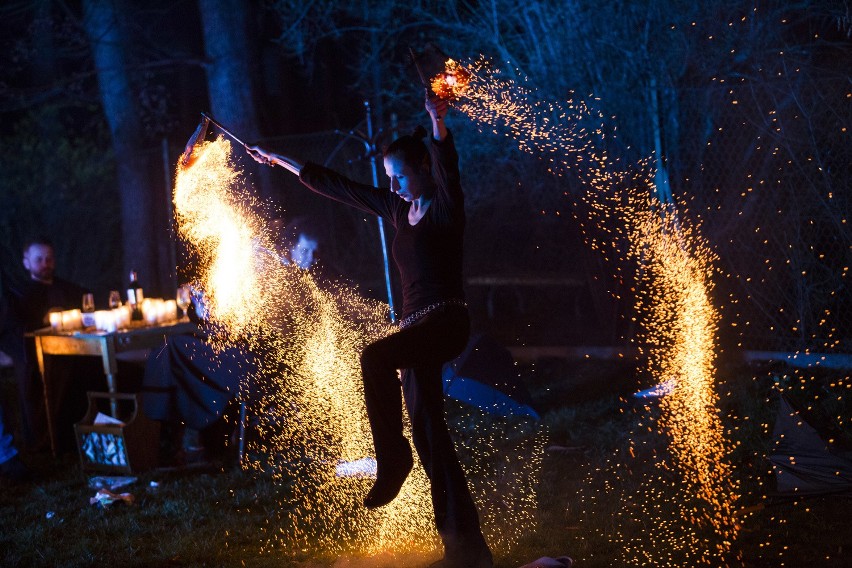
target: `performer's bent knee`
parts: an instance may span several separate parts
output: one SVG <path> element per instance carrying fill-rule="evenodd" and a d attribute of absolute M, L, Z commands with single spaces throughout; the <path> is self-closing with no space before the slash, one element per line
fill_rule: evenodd
<path fill-rule="evenodd" d="M 387 364 L 381 348 L 376 342 L 367 346 L 362 352 L 360 356 L 361 369 L 364 376 L 379 374 L 387 371 Z"/>

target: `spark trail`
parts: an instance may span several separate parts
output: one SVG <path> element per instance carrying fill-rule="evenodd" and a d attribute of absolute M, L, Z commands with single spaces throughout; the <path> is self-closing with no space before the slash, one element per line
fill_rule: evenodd
<path fill-rule="evenodd" d="M 177 169 L 174 199 L 179 233 L 198 256 L 196 286 L 206 292 L 211 319 L 219 331 L 214 340 L 222 346 L 245 343 L 263 358 L 259 376 L 245 378 L 244 385 L 257 393 L 249 402 L 261 433 L 250 447 L 251 467 L 268 471 L 281 480 L 292 484 L 292 501 L 278 511 L 278 526 L 269 529 L 267 552 L 279 544 L 317 547 L 332 552 L 353 546 L 363 551 L 384 550 L 406 550 L 431 547 L 434 538 L 427 480 L 422 468 L 416 468 L 394 505 L 371 513 L 358 506 L 372 480 L 337 477 L 336 465 L 370 456 L 372 447 L 361 386 L 358 354 L 365 344 L 391 331 L 384 320 L 385 306 L 364 299 L 343 285 L 329 285 L 322 290 L 311 273 L 285 263 L 274 253 L 276 236 L 264 225 L 259 206 L 231 161 L 231 145 L 225 138 L 201 144 L 190 167 Z M 278 531 L 282 526 L 290 527 L 290 533 Z"/>
<path fill-rule="evenodd" d="M 263 362 L 257 376 L 243 378 L 243 383 L 254 395 L 245 397 L 260 434 L 249 441 L 250 466 L 260 472 L 269 472 L 287 487 L 287 496 L 266 529 L 263 552 L 273 554 L 282 550 L 311 550 L 321 554 L 403 554 L 434 549 L 436 542 L 428 479 L 419 462 L 393 503 L 372 512 L 362 507 L 362 499 L 373 482 L 370 476 L 340 477 L 338 467 L 372 455 L 372 445 L 361 383 L 359 355 L 365 345 L 393 331 L 386 321 L 387 305 L 365 299 L 346 284 L 318 280 L 313 273 L 283 263 L 274 251 L 277 237 L 264 223 L 263 206 L 253 199 L 251 189 L 231 161 L 231 144 L 222 138 L 196 146 L 189 166 L 177 168 L 174 199 L 179 234 L 196 254 L 196 287 L 205 291 L 212 323 L 218 331 L 212 341 L 223 347 L 247 345 Z M 519 526 L 531 527 L 542 440 L 536 441 L 535 456 L 513 470 L 496 472 L 488 437 L 497 438 L 498 431 L 484 427 L 478 432 L 480 445 L 465 465 L 478 479 L 473 488 L 484 519 L 505 520 L 509 502 L 514 523 L 492 523 L 487 535 L 493 547 L 506 550 L 518 540 Z M 495 500 L 495 488 L 503 499 Z"/>
<path fill-rule="evenodd" d="M 674 387 L 670 394 L 662 399 L 656 429 L 666 438 L 668 456 L 654 456 L 661 476 L 644 479 L 637 495 L 627 498 L 652 525 L 641 529 L 638 538 L 620 526 L 612 540 L 621 546 L 624 562 L 651 562 L 657 565 L 678 566 L 687 563 L 716 563 L 729 559 L 739 528 L 733 513 L 739 487 L 728 460 L 732 447 L 724 435 L 714 385 L 714 365 L 718 312 L 710 300 L 714 255 L 696 227 L 680 217 L 674 204 L 661 204 L 655 197 L 653 161 L 651 157 L 629 165 L 607 153 L 607 141 L 615 135 L 607 129 L 603 115 L 583 100 L 546 101 L 535 90 L 508 77 L 484 58 L 461 66 L 450 60 L 444 73 L 432 79 L 433 90 L 452 100 L 455 107 L 477 124 L 481 130 L 509 139 L 522 151 L 541 158 L 551 174 L 579 179 L 585 188 L 580 198 L 592 214 L 580 222 L 590 246 L 611 260 L 630 260 L 638 267 L 630 279 L 635 283 L 637 320 L 642 324 L 638 343 L 648 362 L 644 372 L 656 382 Z M 659 506 L 663 500 L 671 506 L 668 510 Z"/>

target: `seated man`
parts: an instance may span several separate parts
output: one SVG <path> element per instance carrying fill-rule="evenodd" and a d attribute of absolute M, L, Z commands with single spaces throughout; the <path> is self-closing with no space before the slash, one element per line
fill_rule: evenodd
<path fill-rule="evenodd" d="M 28 241 L 24 246 L 22 262 L 29 276 L 28 280 L 20 287 L 12 290 L 17 299 L 16 306 L 17 315 L 25 332 L 49 326 L 48 312 L 81 307 L 82 296 L 87 292 L 83 287 L 63 279 L 55 275 L 55 250 L 51 241 L 43 237 L 38 237 Z"/>
<path fill-rule="evenodd" d="M 12 443 L 12 436 L 5 421 L 2 401 L 0 401 L 0 481 L 10 484 L 17 484 L 25 482 L 31 475 L 29 471 L 18 456 L 18 452 Z"/>
<path fill-rule="evenodd" d="M 42 382 L 36 362 L 34 343 L 31 339 L 24 342 L 23 334 L 49 325 L 49 312 L 80 307 L 85 288 L 55 276 L 55 250 L 51 241 L 43 237 L 37 237 L 26 242 L 23 248 L 23 265 L 29 277 L 20 287 L 10 287 L 10 327 L 16 339 L 7 342 L 15 367 L 21 411 L 24 446 L 37 450 L 47 448 L 47 424 Z M 57 407 L 50 410 L 56 419 L 54 428 L 64 449 L 74 449 L 73 423 L 85 414 L 87 405 L 86 390 L 102 390 L 102 386 L 95 381 L 104 375 L 97 357 L 64 358 L 61 365 L 54 356 L 45 359 L 46 373 L 50 372 L 52 398 Z"/>
<path fill-rule="evenodd" d="M 225 430 L 221 420 L 226 410 L 239 394 L 243 379 L 256 374 L 257 360 L 255 355 L 241 346 L 214 347 L 210 341 L 211 326 L 195 316 L 198 327 L 196 332 L 169 336 L 162 347 L 154 349 L 149 355 L 141 391 L 143 410 L 149 418 L 165 422 L 163 432 L 166 437 L 167 451 L 174 454 L 167 457 L 181 464 L 191 451 L 203 448 L 213 457 L 224 449 Z M 200 436 L 199 440 L 192 440 L 185 444 L 183 439 L 187 433 Z M 188 312 L 193 315 L 204 310 L 193 306 Z"/>
<path fill-rule="evenodd" d="M 0 481 L 10 484 L 17 484 L 26 480 L 30 475 L 29 471 L 23 464 L 18 456 L 18 451 L 13 444 L 11 430 L 6 420 L 8 415 L 4 413 L 5 400 L 0 400 Z M 7 354 L 4 350 L 9 350 L 7 339 L 13 339 L 8 332 L 9 315 L 8 308 L 8 299 L 0 288 L 0 368 L 14 365 L 14 361 Z"/>
<path fill-rule="evenodd" d="M 230 345 L 223 349 L 214 347 L 208 339 L 215 330 L 208 324 L 203 294 L 196 291 L 188 314 L 199 326 L 194 333 L 175 335 L 167 338 L 163 347 L 153 349 L 148 358 L 142 389 L 143 410 L 149 418 L 164 422 L 164 431 L 167 460 L 184 463 L 221 455 L 230 429 L 224 422 L 223 415 L 239 394 L 250 396 L 254 387 L 253 378 L 257 373 L 260 356 L 243 345 Z M 281 238 L 289 244 L 274 251 L 260 249 L 258 254 L 273 254 L 285 264 L 294 264 L 302 268 L 309 268 L 313 262 L 318 240 L 305 221 L 298 221 L 298 225 L 290 224 L 286 232 L 293 231 L 291 239 Z"/>

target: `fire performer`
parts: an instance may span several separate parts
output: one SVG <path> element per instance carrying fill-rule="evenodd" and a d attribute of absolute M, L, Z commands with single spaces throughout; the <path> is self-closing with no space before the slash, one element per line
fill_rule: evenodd
<path fill-rule="evenodd" d="M 367 346 L 360 355 L 366 404 L 377 459 L 377 479 L 363 502 L 368 509 L 386 505 L 397 496 L 413 465 L 411 449 L 403 434 L 402 399 L 396 369 L 402 370 L 402 389 L 412 425 L 414 446 L 429 478 L 436 526 L 445 547 L 444 558 L 433 566 L 452 567 L 492 567 L 493 559 L 481 532 L 478 515 L 444 418 L 441 366 L 459 355 L 468 341 L 470 325 L 463 292 L 462 259 L 465 212 L 456 151 L 451 133 L 444 124 L 448 102 L 427 92 L 425 106 L 432 122 L 432 138 L 428 146 L 423 140 L 427 131 L 420 126 L 410 135 L 400 137 L 383 150 L 384 166 L 391 183 L 389 190 L 361 184 L 314 163 L 305 163 L 252 146 L 248 151 L 258 162 L 281 166 L 298 175 L 301 182 L 314 192 L 387 219 L 396 229 L 392 250 L 402 281 L 403 311 L 397 332 Z"/>

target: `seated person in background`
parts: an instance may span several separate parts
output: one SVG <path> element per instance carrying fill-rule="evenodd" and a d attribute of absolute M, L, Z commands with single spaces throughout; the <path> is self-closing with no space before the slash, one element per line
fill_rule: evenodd
<path fill-rule="evenodd" d="M 226 442 L 233 428 L 228 426 L 223 417 L 229 406 L 233 406 L 242 386 L 244 395 L 250 395 L 252 389 L 251 378 L 256 375 L 260 356 L 241 345 L 234 345 L 221 349 L 214 348 L 208 341 L 210 334 L 215 332 L 207 322 L 207 315 L 203 294 L 196 290 L 193 294 L 193 305 L 187 310 L 191 320 L 199 325 L 194 332 L 166 337 L 164 346 L 153 349 L 149 355 L 142 387 L 143 410 L 149 418 L 163 422 L 164 459 L 177 465 L 225 457 L 224 453 Z M 279 247 L 274 251 L 259 251 L 273 254 L 285 264 L 293 264 L 306 269 L 312 265 L 319 240 L 308 227 L 308 221 L 297 220 L 282 231 L 283 223 L 276 219 L 272 224 L 287 245 Z M 293 232 L 288 240 L 285 233 Z"/>
<path fill-rule="evenodd" d="M 304 216 L 295 218 L 289 223 L 285 223 L 282 218 L 273 219 L 270 224 L 273 232 L 277 237 L 276 241 L 278 245 L 275 252 L 284 264 L 294 264 L 300 268 L 307 269 L 314 265 L 314 258 L 319 246 L 317 224 L 311 217 Z"/>
<path fill-rule="evenodd" d="M 10 287 L 10 325 L 14 330 L 18 343 L 10 347 L 15 366 L 22 421 L 23 445 L 34 450 L 48 449 L 46 410 L 44 406 L 43 387 L 36 359 L 33 339 L 24 340 L 23 334 L 48 326 L 50 311 L 81 307 L 82 296 L 87 291 L 81 286 L 55 276 L 55 250 L 51 241 L 43 237 L 37 237 L 26 242 L 23 248 L 23 265 L 29 277 L 20 287 Z M 88 358 L 79 357 L 63 358 L 61 364 L 56 357 L 46 356 L 45 370 L 51 377 L 51 397 L 55 407 L 50 410 L 55 417 L 54 428 L 62 442 L 61 449 L 73 449 L 75 445 L 72 424 L 84 415 L 87 407 L 86 390 L 103 390 L 103 386 L 93 381 L 104 374 L 96 357 Z"/>
<path fill-rule="evenodd" d="M 257 362 L 255 355 L 241 346 L 229 346 L 223 349 L 214 347 L 208 340 L 212 329 L 199 316 L 205 313 L 196 296 L 188 312 L 198 325 L 196 331 L 167 337 L 163 346 L 153 349 L 149 354 L 141 391 L 143 411 L 149 418 L 163 422 L 166 460 L 178 465 L 197 460 L 220 457 L 225 445 L 227 426 L 222 419 L 226 410 L 239 394 L 243 378 L 251 376 L 256 372 Z"/>
<path fill-rule="evenodd" d="M 53 244 L 49 239 L 38 237 L 28 241 L 23 248 L 23 265 L 30 277 L 20 288 L 11 290 L 16 297 L 16 314 L 25 332 L 32 331 L 49 325 L 48 315 L 49 311 L 77 308 L 81 306 L 82 297 L 87 291 L 79 285 L 55 276 L 55 252 Z"/>
<path fill-rule="evenodd" d="M 10 484 L 17 484 L 25 482 L 31 475 L 29 471 L 18 456 L 17 450 L 12 443 L 12 436 L 5 421 L 2 401 L 0 401 L 0 482 Z"/>
<path fill-rule="evenodd" d="M 9 415 L 4 413 L 6 400 L 0 400 L 0 482 L 10 484 L 18 484 L 30 477 L 30 473 L 18 456 L 18 452 L 12 442 L 11 428 L 5 417 Z M 0 368 L 13 365 L 14 361 L 7 354 L 5 350 L 9 350 L 6 339 L 13 339 L 7 335 L 9 319 L 8 297 L 0 291 Z"/>

